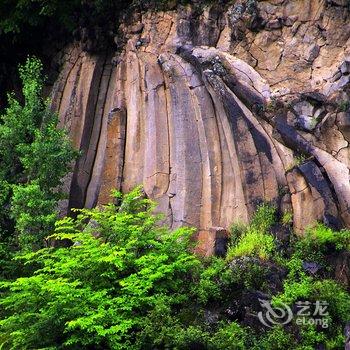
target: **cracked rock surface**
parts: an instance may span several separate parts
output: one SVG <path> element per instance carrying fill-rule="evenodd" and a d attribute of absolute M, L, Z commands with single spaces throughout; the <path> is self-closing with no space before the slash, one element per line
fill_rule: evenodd
<path fill-rule="evenodd" d="M 93 54 L 83 51 L 79 43 L 71 43 L 62 54 L 62 69 L 52 91 L 52 104 L 59 114 L 61 125 L 68 128 L 75 147 L 81 150 L 81 156 L 65 180 L 65 186 L 71 190 L 67 207 L 91 207 L 109 202 L 111 190 L 115 188 L 125 192 L 142 183 L 146 194 L 158 202 L 158 210 L 166 214 L 165 222 L 173 228 L 188 224 L 198 228 L 198 237 L 205 252 L 211 249 L 213 228 L 227 229 L 233 221 L 248 222 L 261 201 L 273 202 L 283 210 L 290 207 L 293 212 L 295 230 L 301 233 L 317 220 L 335 228 L 350 227 L 349 141 L 350 133 L 349 87 L 350 83 L 350 16 L 348 7 L 319 0 L 249 1 L 224 6 L 215 4 L 198 11 L 189 6 L 166 12 L 148 12 L 137 14 L 121 22 L 119 30 L 122 44 L 117 54 L 113 52 L 113 43 L 105 51 Z"/>

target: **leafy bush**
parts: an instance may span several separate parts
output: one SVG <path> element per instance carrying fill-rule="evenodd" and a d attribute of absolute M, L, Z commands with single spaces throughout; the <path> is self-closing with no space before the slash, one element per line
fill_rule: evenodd
<path fill-rule="evenodd" d="M 275 248 L 275 242 L 273 236 L 267 232 L 276 221 L 276 210 L 273 206 L 263 203 L 258 208 L 249 226 L 239 223 L 232 224 L 230 229 L 231 233 L 231 245 L 226 256 L 228 260 L 244 256 L 256 256 L 262 259 L 269 259 Z"/>
<path fill-rule="evenodd" d="M 274 239 L 272 235 L 261 233 L 251 228 L 248 232 L 241 237 L 236 245 L 229 248 L 227 255 L 227 259 L 231 260 L 238 257 L 245 256 L 256 256 L 262 259 L 268 259 L 271 255 L 275 248 Z"/>
<path fill-rule="evenodd" d="M 26 185 L 14 185 L 12 198 L 11 215 L 16 220 L 16 228 L 20 234 L 18 236 L 20 247 L 30 247 L 34 249 L 37 249 L 41 247 L 46 237 L 52 229 L 57 219 L 57 214 L 55 210 L 56 205 L 56 201 L 43 191 L 37 182 L 32 182 Z"/>
<path fill-rule="evenodd" d="M 192 229 L 182 228 L 173 232 L 157 224 L 158 216 L 153 215 L 154 203 L 144 197 L 142 189 L 138 188 L 125 196 L 115 191 L 116 203 L 92 210 L 84 209 L 77 211 L 77 219 L 65 218 L 57 222 L 51 239 L 59 245 L 19 255 L 15 260 L 23 265 L 17 272 L 18 279 L 1 282 L 0 319 L 0 347 L 4 349 L 177 349 L 238 350 L 242 349 L 263 350 L 310 350 L 322 345 L 329 349 L 341 349 L 344 343 L 343 327 L 347 323 L 350 312 L 350 296 L 348 291 L 332 280 L 330 275 L 326 278 L 308 273 L 304 266 L 305 259 L 316 257 L 325 265 L 327 251 L 348 248 L 348 231 L 337 233 L 320 226 L 311 230 L 309 234 L 295 240 L 281 257 L 275 254 L 275 240 L 268 230 L 275 221 L 273 210 L 262 209 L 268 214 L 265 221 L 262 214 L 249 226 L 239 228 L 239 237 L 231 247 L 227 259 L 216 257 L 201 259 L 193 254 Z M 320 300 L 328 303 L 328 313 L 323 320 L 330 326 L 325 328 L 312 323 L 298 324 L 296 316 L 288 325 L 265 329 L 257 320 L 260 296 L 271 298 L 273 307 L 284 302 L 294 311 L 299 301 L 315 302 Z M 28 198 L 34 203 L 36 188 L 30 188 Z"/>
<path fill-rule="evenodd" d="M 253 218 L 251 222 L 250 227 L 258 231 L 266 234 L 271 227 L 276 221 L 276 208 L 270 204 L 264 203 L 260 205 L 259 205 Z"/>
<path fill-rule="evenodd" d="M 0 30 L 6 33 L 12 33 L 19 34 L 26 30 L 30 30 L 36 27 L 42 27 L 46 25 L 51 21 L 59 28 L 71 31 L 77 29 L 79 23 L 89 22 L 92 26 L 102 23 L 103 17 L 106 19 L 110 18 L 116 21 L 117 15 L 121 10 L 133 7 L 140 7 L 144 9 L 151 8 L 159 8 L 166 9 L 169 4 L 169 0 L 93 0 L 89 1 L 77 0 L 64 1 L 54 0 L 47 1 L 43 0 L 3 0 L 0 4 Z M 186 3 L 191 2 L 186 0 L 179 0 L 180 3 Z M 90 20 L 87 15 L 91 16 Z"/>
<path fill-rule="evenodd" d="M 309 345 L 311 350 L 321 343 L 327 344 L 327 349 L 338 349 L 342 348 L 344 344 L 343 327 L 349 320 L 350 310 L 350 294 L 346 291 L 333 280 L 316 280 L 309 276 L 305 276 L 298 281 L 287 279 L 284 284 L 284 292 L 274 297 L 273 301 L 276 306 L 282 302 L 292 307 L 297 301 L 306 301 L 312 304 L 318 301 L 326 302 L 327 306 L 326 312 L 321 321 L 328 326 L 320 328 L 315 324 L 304 324 L 299 327 L 301 338 L 300 342 L 304 347 Z"/>
<path fill-rule="evenodd" d="M 305 238 L 301 240 L 302 243 L 312 245 L 315 249 L 316 247 L 320 248 L 328 244 L 333 245 L 337 250 L 346 249 L 350 249 L 350 230 L 343 230 L 338 232 L 334 231 L 330 228 L 322 224 L 319 224 L 315 227 L 307 230 Z"/>
<path fill-rule="evenodd" d="M 305 269 L 303 263 L 308 262 L 316 263 L 321 268 L 327 270 L 329 267 L 326 259 L 328 253 L 333 252 L 337 250 L 348 249 L 349 245 L 348 243 L 349 237 L 348 231 L 335 232 L 328 228 L 322 225 L 317 225 L 316 227 L 309 229 L 304 237 L 301 237 L 294 242 L 293 249 L 293 253 L 286 265 L 289 271 L 288 275 L 283 284 L 283 290 L 280 294 L 273 296 L 273 303 L 276 305 L 283 303 L 292 306 L 301 301 L 306 301 L 312 303 L 319 301 L 327 302 L 327 314 L 323 318 L 323 322 L 326 322 L 328 327 L 320 328 L 313 324 L 306 324 L 299 326 L 299 330 L 301 338 L 299 343 L 303 344 L 303 347 L 297 347 L 298 349 L 307 348 L 313 349 L 319 344 L 324 343 L 327 349 L 338 349 L 343 347 L 344 343 L 343 327 L 349 321 L 350 309 L 350 294 L 340 285 L 336 281 L 308 273 Z"/>
<path fill-rule="evenodd" d="M 243 234 L 247 232 L 249 226 L 241 222 L 236 222 L 232 224 L 231 225 L 229 230 L 230 232 L 230 244 L 232 245 L 236 245 Z"/>
<path fill-rule="evenodd" d="M 56 210 L 57 202 L 63 195 L 59 190 L 62 177 L 69 171 L 71 161 L 78 155 L 73 149 L 70 141 L 65 131 L 58 128 L 58 119 L 56 113 L 51 111 L 49 101 L 45 101 L 42 97 L 44 81 L 41 62 L 35 58 L 28 58 L 25 65 L 19 67 L 19 71 L 22 82 L 22 89 L 24 101 L 22 105 L 12 94 L 8 95 L 8 107 L 1 117 L 0 132 L 0 182 L 2 191 L 1 204 L 5 209 L 1 214 L 1 232 L 3 241 L 9 236 L 15 236 L 22 248 L 38 248 L 44 245 L 43 238 L 51 232 L 57 219 Z"/>
<path fill-rule="evenodd" d="M 236 322 L 232 322 L 227 324 L 221 323 L 220 327 L 216 333 L 212 337 L 210 344 L 209 349 L 222 350 L 220 349 L 235 350 L 244 350 L 249 348 L 252 343 L 252 337 L 251 330 L 247 328 L 242 327 Z"/>
<path fill-rule="evenodd" d="M 157 217 L 151 215 L 154 206 L 149 200 L 142 198 L 140 190 L 136 189 L 126 196 L 120 208 L 110 205 L 102 209 L 88 210 L 81 211 L 76 220 L 66 218 L 57 222 L 55 234 L 51 237 L 57 241 L 70 241 L 75 244 L 68 248 L 47 248 L 18 257 L 26 264 L 39 265 L 31 276 L 2 283 L 3 297 L 0 303 L 3 309 L 0 324 L 0 336 L 2 347 L 12 349 L 43 348 L 62 346 L 66 348 L 90 348 L 137 349 L 138 333 L 147 322 L 148 315 L 155 309 L 167 310 L 170 314 L 172 309 L 188 299 L 187 290 L 192 282 L 189 273 L 199 265 L 198 259 L 188 251 L 193 230 L 184 228 L 171 233 L 165 228 L 156 226 Z M 107 227 L 109 235 L 105 236 Z M 85 224 L 92 221 L 93 225 Z M 98 232 L 99 238 L 94 237 Z"/>
<path fill-rule="evenodd" d="M 273 298 L 274 304 L 277 305 L 282 303 L 287 304 L 292 304 L 298 300 L 307 299 L 311 295 L 313 288 L 313 282 L 312 278 L 308 276 L 304 276 L 300 281 L 296 280 L 289 280 L 285 281 L 284 286 L 284 290 L 282 294 L 278 295 Z"/>
<path fill-rule="evenodd" d="M 310 228 L 306 231 L 304 236 L 298 238 L 294 237 L 291 248 L 293 249 L 293 255 L 290 261 L 299 261 L 299 268 L 302 269 L 301 265 L 302 261 L 315 263 L 319 265 L 324 272 L 329 272 L 331 268 L 329 262 L 329 258 L 331 255 L 338 254 L 342 251 L 349 250 L 350 244 L 350 230 L 344 230 L 337 232 L 319 223 L 316 227 Z"/>
<path fill-rule="evenodd" d="M 280 326 L 275 326 L 270 330 L 265 333 L 256 343 L 254 349 L 258 350 L 275 350 L 296 349 L 296 343 L 291 334 L 284 330 L 282 326 L 278 325 Z"/>
<path fill-rule="evenodd" d="M 62 1 L 56 0 L 45 1 L 43 0 L 3 0 L 0 5 L 0 28 L 6 33 L 20 33 L 25 29 L 44 25 L 49 20 L 53 21 L 70 30 L 76 29 L 76 22 L 79 12 L 83 12 L 84 7 L 88 6 L 95 17 L 98 17 L 103 14 L 108 10 L 112 11 L 115 7 L 114 2 L 110 1 L 95 0 L 86 2 L 79 0 Z M 119 6 L 125 6 L 121 0 L 115 2 Z M 133 1 L 125 1 L 124 4 L 131 4 Z"/>
<path fill-rule="evenodd" d="M 293 213 L 289 211 L 287 211 L 283 213 L 282 219 L 281 221 L 283 225 L 288 225 L 292 224 L 293 220 Z"/>
<path fill-rule="evenodd" d="M 208 264 L 205 269 L 201 273 L 199 279 L 195 287 L 196 291 L 195 292 L 198 296 L 199 301 L 204 304 L 210 300 L 221 300 L 222 296 L 222 293 L 224 289 L 224 285 L 229 285 L 231 282 L 231 273 L 228 269 L 224 259 L 213 257 L 206 263 Z"/>

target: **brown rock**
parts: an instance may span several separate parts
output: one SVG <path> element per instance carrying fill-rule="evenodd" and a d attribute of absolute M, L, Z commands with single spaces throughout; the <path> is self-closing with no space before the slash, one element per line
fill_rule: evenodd
<path fill-rule="evenodd" d="M 133 34 L 137 34 L 141 33 L 144 27 L 145 26 L 141 23 L 139 23 L 134 25 L 130 28 L 130 32 Z"/>
<path fill-rule="evenodd" d="M 203 256 L 209 256 L 213 255 L 220 256 L 224 256 L 226 253 L 228 242 L 229 236 L 227 230 L 221 227 L 213 227 L 206 231 L 200 231 L 197 237 L 198 243 L 196 249 L 197 253 Z"/>
<path fill-rule="evenodd" d="M 335 264 L 335 278 L 338 282 L 342 284 L 347 288 L 349 288 L 350 284 L 350 254 L 347 250 L 338 255 L 335 259 L 334 266 Z"/>
<path fill-rule="evenodd" d="M 289 27 L 293 25 L 298 19 L 298 16 L 294 15 L 295 16 L 284 17 L 283 19 L 283 23 L 284 25 Z"/>
<path fill-rule="evenodd" d="M 341 6 L 328 6 L 321 0 L 277 1 L 257 2 L 256 14 L 236 13 L 240 7 L 235 5 L 226 10 L 208 7 L 199 14 L 194 13 L 191 6 L 178 7 L 178 11 L 137 13 L 120 26 L 118 57 L 111 66 L 111 57 L 104 52 L 94 55 L 84 52 L 80 45 L 70 45 L 62 56 L 64 63 L 52 93 L 52 108 L 58 111 L 61 125 L 67 127 L 76 148 L 82 150 L 82 155 L 63 184 L 70 193 L 68 206 L 80 207 L 108 203 L 112 188 L 128 191 L 136 185 L 143 184 L 146 194 L 158 202 L 158 211 L 165 213 L 165 222 L 171 227 L 190 225 L 198 228 L 203 254 L 213 254 L 217 235 L 234 221 L 249 221 L 258 203 L 264 200 L 280 203 L 284 211 L 291 204 L 294 214 L 294 225 L 298 234 L 317 220 L 332 222 L 332 216 L 350 227 L 349 141 L 350 137 L 348 112 L 338 112 L 338 102 L 350 99 L 347 92 L 350 81 L 349 56 L 349 16 Z M 314 157 L 314 163 L 289 170 L 293 153 Z M 288 187 L 290 193 L 281 198 L 280 189 Z M 62 213 L 67 203 L 61 202 Z M 253 20 L 255 26 L 247 28 Z"/>
<path fill-rule="evenodd" d="M 267 23 L 265 27 L 267 27 L 265 28 L 269 30 L 280 29 L 282 26 L 282 21 L 278 20 L 280 19 L 274 19 L 276 20 L 272 20 Z"/>
<path fill-rule="evenodd" d="M 313 226 L 318 222 L 316 221 L 322 221 L 324 210 L 324 204 L 321 198 L 314 199 L 312 192 L 305 179 L 298 170 L 294 170 L 288 173 L 287 177 L 290 190 L 291 194 L 291 199 L 293 211 L 293 226 L 295 233 L 300 234 L 304 232 L 305 228 Z"/>

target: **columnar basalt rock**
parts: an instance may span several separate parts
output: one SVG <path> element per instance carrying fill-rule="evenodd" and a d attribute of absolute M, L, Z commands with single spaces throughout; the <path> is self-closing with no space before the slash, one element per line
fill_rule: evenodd
<path fill-rule="evenodd" d="M 343 5 L 332 6 L 321 0 L 285 1 L 238 1 L 235 5 L 223 7 L 213 5 L 198 11 L 189 6 L 166 12 L 147 12 L 121 23 L 119 30 L 122 48 L 113 58 L 110 49 L 95 55 L 82 51 L 78 42 L 67 48 L 61 73 L 53 89 L 53 106 L 59 113 L 61 124 L 68 128 L 75 146 L 81 150 L 81 155 L 65 185 L 70 186 L 69 207 L 90 207 L 108 202 L 112 188 L 127 191 L 142 183 L 147 195 L 159 202 L 158 210 L 165 214 L 165 222 L 173 228 L 183 225 L 198 227 L 200 237 L 210 237 L 215 227 L 226 228 L 234 221 L 248 222 L 260 202 L 267 201 L 286 208 L 290 197 L 296 231 L 301 233 L 316 220 L 338 227 L 350 226 L 349 129 L 348 107 L 350 31 L 348 9 Z M 296 165 L 295 158 L 302 154 L 308 161 Z"/>

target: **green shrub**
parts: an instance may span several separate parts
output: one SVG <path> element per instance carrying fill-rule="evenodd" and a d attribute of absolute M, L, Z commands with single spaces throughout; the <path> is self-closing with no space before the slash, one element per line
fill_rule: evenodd
<path fill-rule="evenodd" d="M 297 238 L 299 239 L 294 238 L 293 247 L 293 256 L 301 260 L 311 262 L 316 262 L 327 272 L 330 268 L 329 264 L 327 261 L 326 256 L 332 253 L 340 252 L 342 250 L 348 250 L 350 246 L 350 230 L 344 230 L 337 232 L 319 223 L 316 227 L 310 228 L 306 231 L 304 236 Z"/>
<path fill-rule="evenodd" d="M 200 348 L 207 348 L 208 344 L 210 340 L 210 333 L 199 326 L 190 325 L 189 327 L 183 328 L 178 329 L 176 333 L 173 335 L 174 337 L 172 344 L 175 348 L 182 349 L 182 350 Z"/>
<path fill-rule="evenodd" d="M 83 210 L 76 220 L 65 218 L 57 223 L 54 239 L 74 242 L 73 246 L 66 248 L 47 248 L 19 257 L 24 263 L 36 266 L 34 273 L 30 276 L 2 283 L 0 338 L 2 348 L 17 349 L 61 347 L 70 348 L 137 349 L 137 335 L 147 321 L 148 315 L 155 309 L 171 310 L 189 298 L 187 291 L 192 283 L 189 272 L 199 264 L 198 259 L 188 251 L 193 230 L 182 228 L 171 233 L 166 228 L 156 226 L 157 217 L 152 216 L 153 204 L 143 197 L 138 188 L 126 196 L 123 204 L 119 208 L 111 205 L 101 209 Z M 93 220 L 94 225 L 86 225 L 88 220 Z M 108 226 L 109 236 L 103 236 Z M 139 208 L 135 212 L 129 208 Z M 97 232 L 100 238 L 94 236 Z"/>
<path fill-rule="evenodd" d="M 282 220 L 281 220 L 283 225 L 289 225 L 293 223 L 293 213 L 291 211 L 288 211 L 284 212 L 282 216 Z"/>
<path fill-rule="evenodd" d="M 229 229 L 230 235 L 230 244 L 232 245 L 236 245 L 243 234 L 246 233 L 249 227 L 248 225 L 241 222 L 236 222 L 232 224 L 231 225 Z"/>
<path fill-rule="evenodd" d="M 49 101 L 45 101 L 42 97 L 44 78 L 42 74 L 42 63 L 37 58 L 28 58 L 25 64 L 19 67 L 19 71 L 22 82 L 23 103 L 18 102 L 11 93 L 8 98 L 8 107 L 1 117 L 0 130 L 0 186 L 3 191 L 0 199 L 2 207 L 6 209 L 1 212 L 0 218 L 2 242 L 15 243 L 26 249 L 36 249 L 44 246 L 44 237 L 52 232 L 57 215 L 56 211 L 57 201 L 64 196 L 60 191 L 61 179 L 70 169 L 71 162 L 77 155 L 73 148 L 65 130 L 59 129 L 57 114 L 51 111 Z M 9 251 L 13 248 L 9 246 Z"/>
<path fill-rule="evenodd" d="M 319 279 L 306 275 L 301 266 L 302 261 L 294 257 L 289 263 L 290 271 L 288 276 L 284 282 L 283 288 L 283 292 L 273 297 L 273 305 L 288 304 L 291 308 L 297 301 L 306 301 L 312 304 L 319 302 L 325 302 L 327 306 L 325 313 L 322 317 L 322 323 L 327 326 L 321 328 L 314 324 L 302 324 L 298 326 L 299 331 L 301 338 L 297 349 L 302 349 L 307 348 L 314 349 L 316 345 L 322 343 L 326 344 L 326 349 L 338 349 L 342 347 L 344 343 L 343 327 L 349 321 L 350 309 L 350 293 L 333 280 L 325 279 Z M 312 318 L 312 312 L 306 319 Z"/>
<path fill-rule="evenodd" d="M 188 326 L 180 325 L 177 319 L 165 320 L 163 315 L 160 323 L 159 314 L 157 319 L 148 320 L 153 322 L 146 325 L 142 332 L 144 337 L 145 333 L 152 334 L 152 340 L 148 339 L 148 343 L 144 338 L 141 349 L 153 349 L 155 344 L 160 349 L 173 349 L 186 350 L 191 349 L 226 350 L 243 350 L 251 348 L 255 339 L 252 330 L 247 327 L 242 327 L 236 322 L 220 322 L 216 325 L 210 326 L 203 324 L 192 324 Z"/>
<path fill-rule="evenodd" d="M 37 249 L 41 248 L 46 237 L 53 228 L 58 216 L 55 210 L 57 203 L 55 199 L 46 194 L 36 182 L 31 183 L 26 185 L 18 185 L 13 188 L 11 215 L 16 220 L 16 228 L 20 234 L 19 235 L 19 245 L 23 248 Z"/>
<path fill-rule="evenodd" d="M 265 203 L 259 205 L 249 226 L 238 222 L 231 225 L 230 229 L 231 233 L 231 243 L 227 255 L 228 260 L 244 256 L 255 256 L 264 259 L 268 259 L 272 254 L 275 249 L 275 242 L 273 236 L 268 233 L 269 230 L 276 221 L 276 209 L 272 206 Z"/>
<path fill-rule="evenodd" d="M 228 281 L 229 281 L 227 289 L 231 286 L 230 294 L 235 293 L 238 289 L 239 291 L 246 290 L 253 290 L 268 291 L 270 287 L 266 285 L 266 276 L 270 273 L 268 265 L 262 263 L 262 261 L 256 258 L 246 257 L 247 256 L 239 258 L 232 260 L 229 264 L 229 269 L 230 273 Z M 226 292 L 226 299 L 228 296 Z"/>
<path fill-rule="evenodd" d="M 263 334 L 256 343 L 254 349 L 259 350 L 277 350 L 296 349 L 296 342 L 294 338 L 293 340 L 293 335 L 287 332 L 283 327 L 279 325 L 280 326 L 275 326 L 270 330 Z"/>
<path fill-rule="evenodd" d="M 307 230 L 304 240 L 315 247 L 320 247 L 329 244 L 333 245 L 337 250 L 346 249 L 350 249 L 350 230 L 343 230 L 338 232 L 334 231 L 330 228 L 322 224 L 318 224 L 316 227 Z"/>
<path fill-rule="evenodd" d="M 26 30 L 31 30 L 35 27 L 41 27 L 50 21 L 63 28 L 71 31 L 77 28 L 77 14 L 83 17 L 81 13 L 89 9 L 95 20 L 91 23 L 99 23 L 101 15 L 106 15 L 116 9 L 123 8 L 132 3 L 132 0 L 128 1 L 124 1 L 118 0 L 114 1 L 106 0 L 93 0 L 88 3 L 88 8 L 86 2 L 79 0 L 62 1 L 54 0 L 47 1 L 41 0 L 23 0 L 15 1 L 5 0 L 0 3 L 0 29 L 6 33 L 20 33 Z"/>
<path fill-rule="evenodd" d="M 341 349 L 344 343 L 343 329 L 350 316 L 350 293 L 330 278 L 311 274 L 304 270 L 304 262 L 316 257 L 326 266 L 326 252 L 348 248 L 348 231 L 334 232 L 322 226 L 311 229 L 305 237 L 297 237 L 280 259 L 275 253 L 275 239 L 267 230 L 275 221 L 273 210 L 262 209 L 253 225 L 237 229 L 240 237 L 233 242 L 226 259 L 215 257 L 201 259 L 193 254 L 192 229 L 184 228 L 171 232 L 157 223 L 160 216 L 153 215 L 154 203 L 145 197 L 141 189 L 137 188 L 125 196 L 115 191 L 116 203 L 99 208 L 78 210 L 76 219 L 65 218 L 57 222 L 55 232 L 52 236 L 59 246 L 19 255 L 16 259 L 23 267 L 16 272 L 22 277 L 1 282 L 0 319 L 0 349 L 143 349 L 276 350 L 313 349 L 322 344 L 328 349 Z M 269 329 L 251 322 L 257 306 L 242 298 L 255 298 L 263 292 L 272 298 L 272 306 L 289 305 L 294 311 L 299 301 L 327 301 L 328 313 L 322 320 L 330 326 L 325 328 L 311 324 L 298 324 L 296 315 L 290 324 Z M 28 206 L 34 208 L 38 204 L 32 199 L 41 194 L 38 188 L 24 187 L 30 190 Z M 29 227 L 41 227 L 34 220 Z M 263 210 L 268 213 L 264 219 Z"/>
<path fill-rule="evenodd" d="M 255 256 L 265 260 L 269 258 L 272 254 L 275 248 L 275 243 L 274 239 L 272 235 L 266 234 L 259 232 L 255 229 L 251 229 L 241 237 L 236 245 L 229 248 L 227 255 L 227 259 L 231 260 L 238 257 L 247 256 Z"/>
<path fill-rule="evenodd" d="M 251 222 L 250 227 L 258 231 L 263 233 L 267 233 L 268 231 L 272 226 L 272 225 L 276 223 L 276 208 L 273 206 L 266 203 L 262 203 L 264 204 L 259 205 L 253 218 Z"/>
<path fill-rule="evenodd" d="M 198 297 L 199 301 L 204 304 L 210 300 L 218 300 L 222 299 L 222 293 L 224 289 L 224 285 L 229 285 L 231 282 L 231 274 L 226 263 L 224 259 L 220 258 L 213 257 L 208 261 L 208 265 L 201 272 L 198 282 L 195 286 L 195 293 Z"/>
<path fill-rule="evenodd" d="M 285 281 L 284 286 L 284 290 L 282 294 L 273 297 L 273 301 L 274 305 L 284 304 L 288 304 L 290 305 L 299 300 L 306 299 L 311 295 L 313 288 L 313 281 L 311 277 L 306 276 L 299 281 L 291 280 Z"/>
<path fill-rule="evenodd" d="M 348 292 L 341 286 L 332 280 L 319 280 L 314 282 L 312 292 L 313 293 L 311 297 L 315 299 L 323 300 L 327 301 L 329 305 L 328 310 L 333 317 L 342 322 L 348 322 L 350 319 L 350 296 Z"/>
<path fill-rule="evenodd" d="M 214 350 L 220 350 L 224 349 L 231 350 L 244 350 L 249 348 L 252 343 L 252 336 L 251 330 L 245 327 L 240 326 L 237 322 L 232 322 L 227 324 L 221 323 L 218 330 L 214 334 L 210 340 L 210 344 L 207 349 Z"/>

